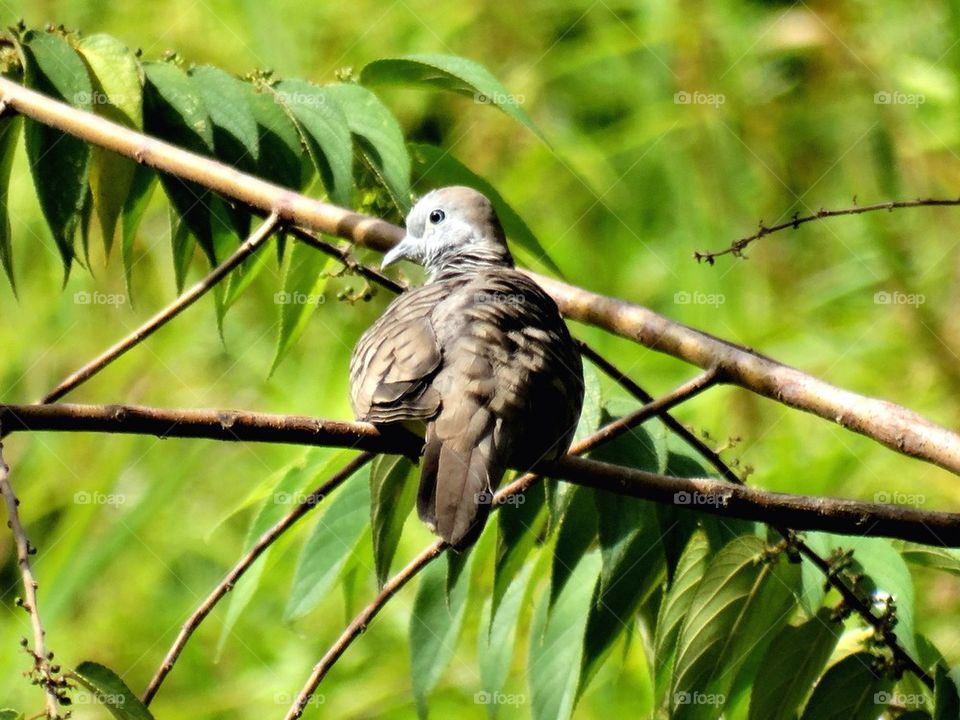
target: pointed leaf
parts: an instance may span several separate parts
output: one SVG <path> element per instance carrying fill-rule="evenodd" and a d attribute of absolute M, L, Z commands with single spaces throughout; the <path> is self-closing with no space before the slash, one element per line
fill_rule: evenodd
<path fill-rule="evenodd" d="M 77 48 L 86 63 L 92 77 L 93 87 L 93 111 L 112 121 L 133 129 L 142 130 L 142 69 L 133 52 L 116 38 L 102 33 L 80 39 Z M 90 171 L 90 184 L 107 256 L 111 250 L 117 223 L 130 190 L 136 168 L 134 161 L 102 148 L 93 147 Z"/>
<path fill-rule="evenodd" d="M 287 109 L 297 125 L 319 176 L 331 200 L 338 205 L 349 207 L 351 203 L 353 150 L 350 124 L 338 101 L 329 99 L 325 89 L 302 80 L 287 80 L 278 84 L 275 90 L 277 102 Z"/>
<path fill-rule="evenodd" d="M 336 266 L 337 261 L 326 256 L 304 243 L 295 243 L 291 251 L 282 290 L 273 296 L 279 311 L 280 319 L 277 348 L 270 374 L 276 370 L 283 358 L 304 330 L 309 319 L 318 306 L 326 302 L 323 293 L 330 273 Z"/>
<path fill-rule="evenodd" d="M 522 107 L 523 97 L 509 93 L 496 77 L 480 64 L 459 56 L 440 54 L 413 54 L 400 57 L 379 59 L 365 66 L 361 72 L 360 81 L 365 84 L 411 84 L 440 89 L 473 97 L 476 103 L 494 105 L 507 113 L 545 141 L 543 134 L 534 124 Z"/>
<path fill-rule="evenodd" d="M 786 622 L 788 610 L 794 602 L 793 590 L 799 586 L 799 569 L 781 556 L 764 560 L 766 547 L 761 538 L 742 536 L 733 540 L 712 559 L 701 582 L 698 586 L 689 612 L 681 628 L 672 688 L 671 707 L 675 718 L 706 718 L 718 715 L 738 671 L 747 658 L 748 652 L 761 640 L 768 637 Z"/>
<path fill-rule="evenodd" d="M 666 697 L 672 675 L 676 655 L 677 641 L 683 621 L 691 609 L 697 588 L 703 577 L 710 553 L 710 546 L 705 535 L 701 530 L 691 536 L 680 558 L 671 583 L 659 610 L 654 640 L 654 674 L 657 704 L 660 705 Z"/>
<path fill-rule="evenodd" d="M 518 621 L 523 605 L 523 600 L 533 567 L 533 563 L 528 563 L 517 575 L 507 590 L 496 613 L 492 614 L 492 599 L 488 598 L 484 605 L 480 627 L 478 649 L 478 657 L 480 670 L 481 692 L 477 695 L 477 700 L 486 704 L 488 717 L 495 718 L 501 703 L 491 701 L 500 694 L 508 678 L 515 647 Z"/>
<path fill-rule="evenodd" d="M 22 124 L 21 116 L 9 116 L 0 118 L 0 263 L 9 281 L 11 288 L 16 296 L 16 286 L 14 268 L 14 260 L 12 246 L 12 231 L 9 212 L 9 181 L 18 138 Z"/>
<path fill-rule="evenodd" d="M 416 187 L 425 190 L 450 185 L 467 185 L 483 193 L 494 206 L 508 238 L 512 243 L 512 250 L 521 262 L 547 270 L 561 277 L 562 273 L 522 218 L 506 201 L 490 183 L 458 161 L 447 149 L 425 144 L 411 144 L 410 148 L 415 165 Z"/>
<path fill-rule="evenodd" d="M 900 554 L 907 563 L 917 566 L 926 567 L 955 575 L 960 575 L 960 549 L 921 545 L 916 543 L 905 542 L 899 545 Z"/>
<path fill-rule="evenodd" d="M 297 190 L 301 190 L 306 180 L 308 163 L 303 160 L 304 153 L 298 131 L 292 120 L 284 110 L 276 101 L 275 93 L 270 89 L 257 93 L 251 88 L 248 95 L 249 104 L 257 124 L 260 153 L 257 165 L 257 174 L 273 183 Z"/>
<path fill-rule="evenodd" d="M 324 477 L 327 471 L 342 463 L 343 453 L 338 453 L 324 465 L 322 461 L 328 455 L 324 452 L 313 451 L 302 460 L 284 470 L 272 493 L 266 497 L 249 528 L 244 545 L 245 551 L 250 549 L 261 535 L 272 527 L 297 504 L 302 500 L 305 491 L 319 477 Z M 272 548 L 267 548 L 247 570 L 232 592 L 215 654 L 219 657 L 237 621 L 257 590 Z"/>
<path fill-rule="evenodd" d="M 158 62 L 144 64 L 146 81 L 144 92 L 144 128 L 147 133 L 199 154 L 214 156 L 214 144 L 213 127 L 203 99 L 194 84 L 182 70 L 172 63 Z M 160 173 L 160 181 L 171 203 L 212 264 L 217 261 L 214 249 L 208 207 L 212 192 L 195 182 L 187 181 L 166 173 Z"/>
<path fill-rule="evenodd" d="M 498 530 L 494 571 L 493 610 L 495 614 L 507 589 L 525 563 L 544 525 L 545 491 L 542 483 L 535 483 L 524 494 L 513 496 L 496 514 L 496 518 Z"/>
<path fill-rule="evenodd" d="M 370 477 L 370 520 L 378 586 L 382 587 L 389 577 L 391 564 L 396 551 L 404 524 L 414 505 L 417 485 L 413 473 L 415 466 L 404 456 L 380 455 L 373 461 Z"/>
<path fill-rule="evenodd" d="M 98 704 L 103 704 L 113 717 L 119 720 L 152 720 L 153 716 L 147 708 L 115 672 L 104 666 L 94 662 L 85 661 L 70 675 L 94 694 Z"/>
<path fill-rule="evenodd" d="M 324 87 L 324 94 L 338 104 L 346 117 L 351 131 L 357 139 L 364 153 L 401 210 L 406 211 L 410 204 L 410 185 L 411 163 L 402 132 L 394 116 L 375 94 L 360 85 L 348 84 L 333 84 Z"/>
<path fill-rule="evenodd" d="M 577 567 L 582 557 L 592 545 L 598 534 L 598 517 L 594 498 L 595 490 L 580 486 L 568 485 L 564 483 L 560 486 L 564 496 L 562 500 L 562 513 L 552 560 L 549 595 L 549 603 L 551 607 L 559 597 L 575 567 Z"/>
<path fill-rule="evenodd" d="M 65 283 L 74 257 L 74 240 L 82 219 L 82 211 L 86 197 L 91 152 L 89 146 L 82 140 L 28 118 L 25 123 L 25 133 L 27 153 L 41 209 L 59 250 L 64 268 Z M 33 89 L 85 111 L 92 111 L 92 86 L 84 63 L 74 49 L 57 35 L 29 30 L 23 37 L 26 85 Z"/>
<path fill-rule="evenodd" d="M 954 720 L 960 716 L 960 666 L 956 666 L 949 672 L 941 665 L 937 665 L 935 675 L 935 701 L 934 720 Z"/>
<path fill-rule="evenodd" d="M 137 165 L 131 183 L 121 214 L 121 251 L 128 301 L 133 305 L 132 274 L 133 268 L 136 262 L 134 255 L 134 246 L 137 231 L 150 200 L 156 184 L 156 173 L 145 165 Z"/>
<path fill-rule="evenodd" d="M 821 610 L 817 615 L 798 626 L 786 625 L 771 642 L 764 655 L 752 689 L 749 714 L 750 720 L 793 720 L 826 665 L 843 631 L 842 624 L 831 621 L 829 611 Z"/>
<path fill-rule="evenodd" d="M 893 681 L 874 670 L 875 660 L 869 653 L 862 652 L 848 656 L 830 668 L 819 681 L 802 715 L 802 720 L 873 720 L 883 714 Z"/>
<path fill-rule="evenodd" d="M 446 552 L 443 557 L 429 565 L 422 573 L 414 603 L 410 624 L 410 639 L 412 684 L 419 717 L 427 717 L 426 695 L 434 688 L 453 655 L 462 626 L 469 586 L 469 572 L 462 573 L 454 592 L 448 597 L 444 590 L 448 561 Z"/>
<path fill-rule="evenodd" d="M 598 371 L 592 363 L 584 361 L 583 365 L 584 385 L 584 397 L 582 409 L 574 439 L 574 444 L 595 433 L 600 428 L 602 417 L 602 390 Z"/>
<path fill-rule="evenodd" d="M 346 481 L 323 511 L 317 523 L 301 550 L 284 617 L 289 620 L 303 616 L 315 608 L 327 595 L 366 529 L 370 499 L 370 486 L 367 475 L 370 471 L 368 466 Z"/>
<path fill-rule="evenodd" d="M 582 556 L 552 608 L 547 593 L 541 595 L 531 626 L 527 670 L 531 696 L 531 714 L 534 720 L 565 720 L 571 716 L 574 707 L 582 657 L 585 625 L 589 607 L 602 563 L 598 553 L 590 553 Z"/>

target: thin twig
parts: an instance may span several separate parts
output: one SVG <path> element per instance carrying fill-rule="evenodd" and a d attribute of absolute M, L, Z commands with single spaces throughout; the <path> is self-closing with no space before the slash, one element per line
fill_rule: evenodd
<path fill-rule="evenodd" d="M 40 400 L 41 404 L 55 402 L 102 370 L 109 364 L 150 336 L 198 300 L 221 281 L 228 276 L 230 272 L 251 255 L 269 238 L 279 223 L 278 213 L 273 212 L 232 254 L 193 286 L 131 333 L 66 378 Z"/>
<path fill-rule="evenodd" d="M 728 254 L 737 257 L 743 257 L 743 252 L 751 243 L 768 235 L 788 229 L 797 229 L 800 225 L 827 218 L 850 215 L 857 215 L 872 212 L 908 208 L 939 206 L 960 206 L 960 199 L 938 198 L 927 198 L 907 201 L 891 201 L 861 206 L 855 206 L 838 209 L 820 209 L 816 213 L 802 217 L 796 214 L 788 221 L 770 226 L 765 226 L 762 221 L 754 234 L 736 240 L 728 247 L 719 251 L 695 251 L 693 255 L 698 262 L 706 262 L 712 266 L 717 258 Z"/>
<path fill-rule="evenodd" d="M 37 596 L 38 585 L 32 570 L 29 557 L 34 552 L 20 519 L 18 509 L 19 501 L 16 497 L 9 479 L 9 469 L 3 457 L 3 447 L 0 443 L 0 493 L 3 497 L 7 509 L 8 525 L 13 535 L 17 552 L 17 561 L 24 590 L 24 599 L 19 603 L 29 615 L 33 636 L 32 647 L 27 646 L 24 639 L 24 646 L 32 657 L 34 665 L 31 674 L 37 683 L 43 687 L 45 696 L 45 717 L 50 718 L 59 718 L 59 698 L 56 674 L 51 668 L 52 654 L 48 654 L 45 643 L 45 632 L 40 615 Z"/>
<path fill-rule="evenodd" d="M 195 631 L 222 598 L 233 589 L 236 583 L 264 551 L 301 518 L 323 501 L 325 497 L 374 458 L 374 454 L 366 452 L 353 459 L 332 477 L 303 499 L 290 511 L 269 529 L 262 534 L 246 554 L 242 557 L 196 609 L 186 621 L 143 695 L 144 704 L 149 705 Z"/>
<path fill-rule="evenodd" d="M 724 380 L 797 409 L 809 412 L 873 439 L 896 452 L 927 461 L 960 475 L 960 435 L 900 406 L 847 391 L 744 348 L 680 324 L 640 306 L 532 273 L 529 274 L 553 297 L 566 317 L 597 326 L 705 369 L 716 366 L 723 372 Z M 225 164 L 169 144 L 52 99 L 5 78 L 0 78 L 0 99 L 25 116 L 173 175 L 200 183 L 214 191 L 267 212 L 276 208 L 284 221 L 382 251 L 389 249 L 405 235 L 402 227 L 316 200 L 241 172 Z M 938 204 L 953 204 L 946 199 Z"/>

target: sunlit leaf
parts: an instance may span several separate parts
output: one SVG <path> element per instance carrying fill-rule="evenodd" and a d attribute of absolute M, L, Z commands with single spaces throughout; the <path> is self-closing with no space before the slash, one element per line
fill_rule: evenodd
<path fill-rule="evenodd" d="M 142 130 L 143 91 L 143 81 L 141 65 L 132 51 L 123 43 L 109 35 L 97 34 L 82 38 L 76 45 L 91 73 L 93 84 L 93 111 L 107 119 L 133 129 Z M 90 171 L 90 184 L 107 256 L 110 252 L 113 243 L 116 225 L 130 191 L 136 169 L 136 163 L 130 159 L 99 147 L 93 147 Z"/>
<path fill-rule="evenodd" d="M 134 246 L 138 229 L 150 200 L 156 184 L 156 173 L 145 165 L 137 165 L 131 183 L 121 214 L 121 253 L 128 300 L 133 305 L 132 274 L 136 261 L 134 254 Z"/>
<path fill-rule="evenodd" d="M 285 613 L 287 619 L 298 618 L 311 611 L 326 597 L 358 543 L 368 524 L 368 507 L 370 502 L 369 465 L 346 481 L 322 511 L 316 525 L 304 544 L 300 554 Z"/>
<path fill-rule="evenodd" d="M 14 292 L 16 295 L 16 286 L 12 245 L 12 231 L 9 212 L 9 186 L 11 170 L 22 123 L 22 119 L 18 116 L 0 117 L 0 262 Z"/>
<path fill-rule="evenodd" d="M 521 495 L 514 495 L 497 513 L 496 521 L 498 528 L 494 571 L 493 610 L 496 614 L 500 603 L 507 589 L 523 566 L 535 544 L 545 521 L 545 491 L 542 483 L 536 483 Z"/>
<path fill-rule="evenodd" d="M 360 85 L 343 83 L 324 86 L 324 95 L 337 103 L 346 117 L 352 134 L 357 138 L 360 147 L 401 210 L 408 209 L 410 202 L 410 186 L 411 162 L 402 132 L 394 116 L 375 94 Z"/>
<path fill-rule="evenodd" d="M 351 134 L 352 127 L 338 101 L 332 100 L 326 93 L 326 89 L 301 80 L 287 80 L 278 84 L 275 89 L 277 102 L 285 107 L 298 125 L 311 158 L 331 200 L 340 206 L 350 207 L 351 201 L 353 152 Z"/>
<path fill-rule="evenodd" d="M 426 717 L 427 711 L 426 697 L 436 684 L 453 655 L 463 622 L 469 587 L 469 572 L 462 572 L 454 592 L 448 596 L 445 590 L 448 560 L 446 554 L 426 568 L 421 574 L 410 622 L 410 641 L 412 684 L 419 718 Z"/>
<path fill-rule="evenodd" d="M 413 54 L 400 57 L 379 59 L 362 68 L 360 79 L 364 84 L 412 84 L 439 89 L 473 97 L 478 104 L 496 106 L 517 120 L 543 140 L 543 135 L 522 107 L 523 97 L 509 93 L 496 77 L 480 64 L 459 56 L 440 54 Z"/>

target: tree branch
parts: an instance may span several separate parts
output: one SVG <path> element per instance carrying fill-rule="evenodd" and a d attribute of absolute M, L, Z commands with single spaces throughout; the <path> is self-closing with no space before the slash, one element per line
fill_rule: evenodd
<path fill-rule="evenodd" d="M 768 235 L 788 229 L 797 229 L 800 225 L 827 218 L 849 215 L 857 215 L 872 212 L 908 208 L 939 206 L 960 206 L 960 199 L 927 198 L 908 201 L 891 201 L 862 206 L 855 206 L 839 209 L 820 209 L 815 214 L 804 216 L 794 215 L 789 221 L 766 227 L 762 221 L 754 234 L 736 240 L 728 247 L 719 251 L 694 251 L 694 258 L 699 262 L 706 262 L 712 266 L 717 258 L 728 254 L 737 257 L 743 257 L 743 251 L 754 242 Z"/>
<path fill-rule="evenodd" d="M 40 403 L 53 403 L 99 372 L 105 367 L 158 330 L 194 303 L 221 281 L 228 276 L 230 272 L 251 255 L 272 235 L 278 224 L 278 215 L 274 212 L 227 258 L 197 283 L 127 336 L 66 378 L 41 399 Z"/>
<path fill-rule="evenodd" d="M 22 645 L 32 657 L 33 665 L 30 675 L 38 685 L 42 686 L 45 696 L 45 717 L 50 718 L 59 718 L 59 680 L 55 668 L 51 665 L 52 653 L 48 653 L 45 643 L 45 633 L 40 615 L 37 596 L 38 584 L 33 574 L 29 558 L 34 550 L 27 536 L 19 516 L 18 508 L 19 504 L 9 479 L 9 468 L 4 460 L 2 443 L 0 446 L 0 493 L 3 497 L 7 509 L 8 523 L 14 538 L 17 555 L 17 561 L 24 590 L 24 599 L 18 599 L 18 604 L 29 614 L 33 637 L 32 647 L 28 646 L 26 638 L 22 641 Z"/>
<path fill-rule="evenodd" d="M 659 475 L 590 460 L 569 457 L 534 468 L 553 477 L 590 487 L 724 516 L 787 526 L 799 530 L 819 530 L 842 534 L 891 537 L 935 545 L 960 548 L 960 514 L 914 510 L 906 507 L 835 498 L 776 493 L 727 483 L 713 478 L 682 478 Z M 420 440 L 408 432 L 387 433 L 368 423 L 336 421 L 298 416 L 284 416 L 242 411 L 164 409 L 117 405 L 107 406 L 59 404 L 53 405 L 0 405 L 0 421 L 10 432 L 49 430 L 153 435 L 166 438 L 172 437 L 332 446 L 417 456 L 421 449 Z"/>
<path fill-rule="evenodd" d="M 144 693 L 142 700 L 148 706 L 173 667 L 192 635 L 221 599 L 234 588 L 235 584 L 266 549 L 301 518 L 324 500 L 326 496 L 373 459 L 375 454 L 365 452 L 353 459 L 332 477 L 307 496 L 273 526 L 261 535 L 247 553 L 241 558 L 184 623 L 178 635 Z"/>
<path fill-rule="evenodd" d="M 645 308 L 531 273 L 532 277 L 552 295 L 566 316 L 604 329 L 703 368 L 718 367 L 725 380 L 792 407 L 815 414 L 875 440 L 889 448 L 960 474 L 960 436 L 898 405 L 848 392 L 752 351 L 672 321 Z M 392 247 L 404 234 L 396 225 L 324 203 L 241 172 L 215 160 L 197 155 L 56 101 L 5 78 L 0 78 L 0 101 L 35 120 L 164 171 L 195 182 L 268 213 L 275 210 L 283 221 L 343 238 L 382 251 Z"/>

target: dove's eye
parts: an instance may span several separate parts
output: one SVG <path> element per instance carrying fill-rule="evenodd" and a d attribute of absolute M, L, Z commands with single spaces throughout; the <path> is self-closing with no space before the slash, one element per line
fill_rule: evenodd
<path fill-rule="evenodd" d="M 445 217 L 445 213 L 440 209 L 434 209 L 429 215 L 429 219 L 431 223 L 436 225 L 443 221 Z"/>

